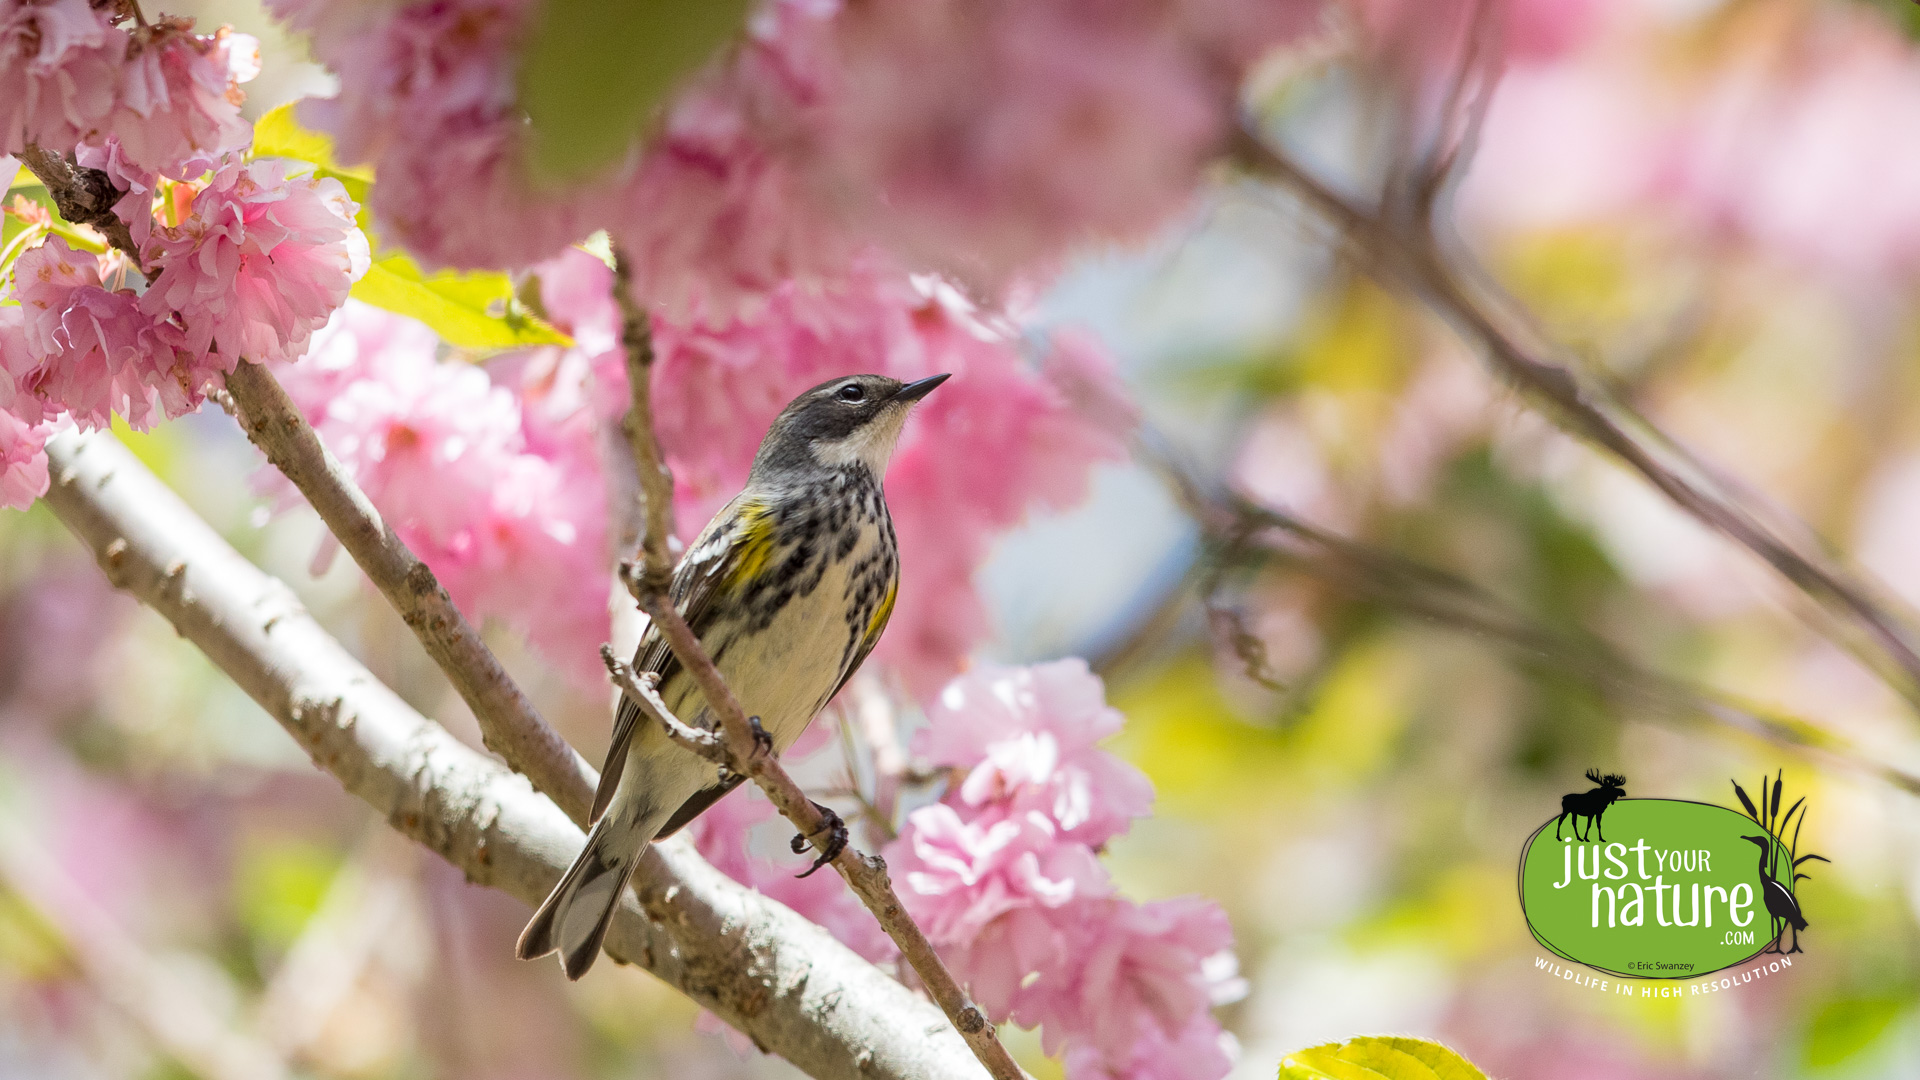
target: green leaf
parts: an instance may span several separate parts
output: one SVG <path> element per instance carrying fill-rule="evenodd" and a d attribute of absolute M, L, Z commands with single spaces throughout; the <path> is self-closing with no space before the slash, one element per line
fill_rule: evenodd
<path fill-rule="evenodd" d="M 459 348 L 483 350 L 546 344 L 571 345 L 570 338 L 518 306 L 513 299 L 513 283 L 505 273 L 487 272 L 425 274 L 408 255 L 394 254 L 375 260 L 364 277 L 353 286 L 350 295 L 374 306 L 420 320 L 436 331 L 447 343 Z"/>
<path fill-rule="evenodd" d="M 741 30 L 750 4 L 745 0 L 546 0 L 535 23 L 519 78 L 519 101 L 531 121 L 531 170 L 537 180 L 555 184 L 584 179 L 622 158 L 680 81 L 703 64 Z"/>
<path fill-rule="evenodd" d="M 1328 1044 L 1300 1051 L 1283 1059 L 1279 1071 L 1280 1080 L 1487 1080 L 1486 1075 L 1452 1050 L 1438 1043 L 1402 1037 L 1360 1037 L 1341 1044 Z"/>
<path fill-rule="evenodd" d="M 294 103 L 286 103 L 271 110 L 255 122 L 251 154 L 257 157 L 285 157 L 313 163 L 320 172 L 345 180 L 352 179 L 364 183 L 373 180 L 373 171 L 365 166 L 346 167 L 337 162 L 330 136 L 301 127 L 294 116 Z"/>

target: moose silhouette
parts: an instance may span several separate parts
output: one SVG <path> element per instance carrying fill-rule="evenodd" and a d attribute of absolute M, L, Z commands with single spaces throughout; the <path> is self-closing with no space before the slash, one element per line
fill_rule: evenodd
<path fill-rule="evenodd" d="M 1598 769 L 1589 769 L 1584 776 L 1598 786 L 1586 792 L 1566 794 L 1562 800 L 1563 813 L 1555 820 L 1556 840 L 1561 839 L 1560 828 L 1563 821 L 1572 818 L 1577 840 L 1585 842 L 1589 837 L 1580 833 L 1580 823 L 1583 818 L 1589 823 L 1589 830 L 1598 832 L 1600 841 L 1605 842 L 1601 819 L 1607 809 L 1617 800 L 1624 797 L 1626 777 L 1616 774 L 1601 775 Z"/>

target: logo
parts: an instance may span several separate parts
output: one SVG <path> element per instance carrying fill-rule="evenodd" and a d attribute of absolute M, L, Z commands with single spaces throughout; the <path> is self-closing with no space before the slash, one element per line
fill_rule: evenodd
<path fill-rule="evenodd" d="M 1735 966 L 1766 953 L 1801 953 L 1800 934 L 1810 925 L 1798 899 L 1798 883 L 1808 877 L 1802 865 L 1825 857 L 1797 849 L 1808 806 L 1803 796 L 1782 812 L 1782 776 L 1760 783 L 1758 805 L 1736 781 L 1731 785 L 1742 810 L 1694 801 L 1626 797 L 1626 777 L 1592 770 L 1585 775 L 1595 786 L 1563 797 L 1559 814 L 1536 829 L 1523 850 L 1519 873 L 1520 904 L 1534 938 L 1561 958 L 1613 975 L 1659 979 L 1688 979 Z"/>

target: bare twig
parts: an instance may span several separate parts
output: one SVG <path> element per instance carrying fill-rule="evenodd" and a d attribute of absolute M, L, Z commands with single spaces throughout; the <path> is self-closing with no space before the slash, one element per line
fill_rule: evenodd
<path fill-rule="evenodd" d="M 1661 454 L 1660 448 L 1674 442 L 1644 418 L 1569 368 L 1525 344 L 1472 296 L 1431 232 L 1407 229 L 1350 202 L 1248 129 L 1236 141 L 1236 158 L 1251 173 L 1281 183 L 1335 226 L 1370 273 L 1421 298 L 1468 340 L 1480 346 L 1493 368 L 1566 429 L 1616 455 L 1687 513 L 1753 552 L 1838 622 L 1826 632 L 1861 658 L 1913 705 L 1920 706 L 1920 658 L 1906 625 L 1869 586 L 1814 545 L 1798 545 L 1773 531 L 1708 471 L 1690 466 L 1683 455 Z"/>
<path fill-rule="evenodd" d="M 622 340 L 631 404 L 623 425 L 642 491 L 646 525 L 641 537 L 643 573 L 660 575 L 659 579 L 647 582 L 649 588 L 664 592 L 670 581 L 673 564 L 670 548 L 676 537 L 673 516 L 673 479 L 651 428 L 651 373 L 654 356 L 650 317 L 632 293 L 630 261 L 621 249 L 615 248 L 614 293 L 623 318 Z"/>
<path fill-rule="evenodd" d="M 266 366 L 242 362 L 225 382 L 247 435 L 306 497 L 331 532 L 408 625 L 478 718 L 486 745 L 527 776 L 578 823 L 585 824 L 596 780 L 594 770 L 546 723 L 452 601 L 429 567 L 407 548 L 306 421 Z"/>
<path fill-rule="evenodd" d="M 498 764 L 470 749 L 408 706 L 325 633 L 286 587 L 239 555 L 109 434 L 64 432 L 46 446 L 54 480 L 45 502 L 92 551 L 111 581 L 157 611 L 282 725 L 316 761 L 396 829 L 460 867 L 474 883 L 500 889 L 532 905 L 542 899 L 582 847 L 582 833 L 560 810 Z M 634 882 L 637 901 L 624 901 L 606 945 L 616 958 L 645 967 L 748 1036 L 820 1080 L 974 1080 L 980 1068 L 938 1011 L 803 917 L 720 874 L 679 838 L 650 846 Z"/>
<path fill-rule="evenodd" d="M 1865 751 L 1808 720 L 1763 710 L 1722 693 L 1644 667 L 1602 639 L 1589 634 L 1572 635 L 1536 622 L 1471 582 L 1443 570 L 1338 535 L 1232 492 L 1207 490 L 1163 454 L 1143 448 L 1142 457 L 1166 479 L 1181 503 L 1208 534 L 1242 537 L 1238 544 L 1222 545 L 1222 557 L 1253 566 L 1276 560 L 1391 608 L 1503 645 L 1530 659 L 1545 662 L 1580 679 L 1604 695 L 1664 719 L 1701 718 L 1873 777 L 1920 795 L 1920 772 Z"/>
<path fill-rule="evenodd" d="M 28 143 L 20 153 L 20 159 L 45 185 L 63 219 L 71 223 L 95 228 L 116 248 L 129 255 L 136 269 L 142 266 L 141 256 L 128 227 L 113 212 L 113 207 L 125 193 L 117 189 L 105 171 L 80 167 L 69 158 Z"/>
<path fill-rule="evenodd" d="M 834 851 L 836 821 L 810 800 L 756 734 L 757 724 L 750 719 L 668 594 L 673 570 L 666 544 L 667 514 L 650 509 L 642 565 L 623 564 L 620 576 L 695 684 L 719 726 L 718 739 L 702 734 L 671 715 L 650 688 L 636 684 L 635 700 L 683 746 L 756 783 L 774 805 L 835 868 L 889 935 L 947 1018 L 995 1080 L 1018 1080 L 1025 1075 L 999 1040 L 985 1014 L 966 995 L 893 890 L 884 860 L 847 844 Z M 633 403 L 626 423 L 649 500 L 670 498 L 673 483 L 655 437 L 644 378 L 634 378 Z M 624 276 L 616 272 L 616 286 L 626 311 L 630 379 L 635 371 L 634 354 L 651 355 L 651 345 L 636 339 L 648 333 L 643 315 L 624 287 Z M 609 651 L 602 654 L 612 668 L 618 662 Z"/>

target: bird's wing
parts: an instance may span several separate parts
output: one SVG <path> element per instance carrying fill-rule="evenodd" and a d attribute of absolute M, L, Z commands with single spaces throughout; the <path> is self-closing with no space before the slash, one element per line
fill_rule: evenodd
<path fill-rule="evenodd" d="M 712 600 L 724 588 L 763 571 L 773 554 L 775 525 L 769 504 L 743 493 L 718 512 L 690 547 L 675 572 L 669 591 L 670 598 L 697 638 L 705 636 L 715 613 Z M 612 738 L 591 812 L 591 820 L 597 820 L 611 801 L 623 772 L 627 753 L 641 712 L 635 703 L 623 695 L 616 713 Z M 636 674 L 655 673 L 662 688 L 681 670 L 679 662 L 658 630 L 650 625 L 638 646 L 633 667 Z"/>

